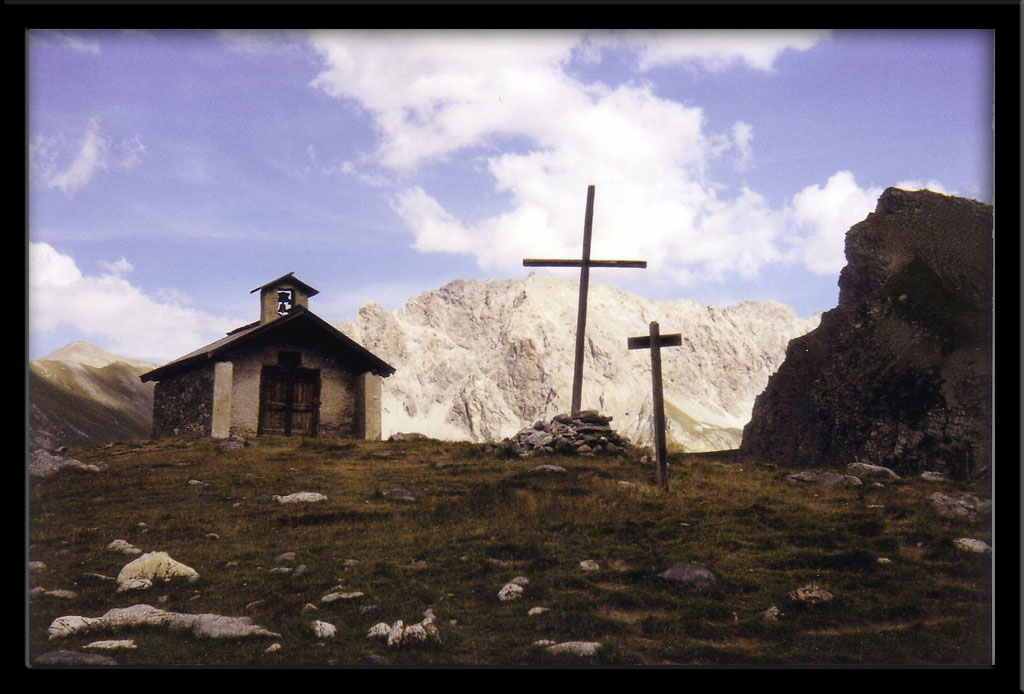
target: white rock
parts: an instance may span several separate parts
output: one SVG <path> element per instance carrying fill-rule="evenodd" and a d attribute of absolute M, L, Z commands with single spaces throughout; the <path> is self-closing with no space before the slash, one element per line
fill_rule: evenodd
<path fill-rule="evenodd" d="M 61 589 L 45 591 L 46 596 L 64 599 L 73 599 L 77 597 L 77 593 L 73 591 Z"/>
<path fill-rule="evenodd" d="M 533 642 L 533 646 L 543 647 L 552 646 L 556 644 L 556 642 L 552 640 L 546 639 L 541 639 Z"/>
<path fill-rule="evenodd" d="M 603 645 L 598 642 L 583 642 L 574 641 L 560 643 L 547 647 L 547 651 L 552 654 L 568 654 L 576 656 L 587 657 L 596 656 L 598 651 Z"/>
<path fill-rule="evenodd" d="M 930 471 L 925 471 L 920 474 L 921 478 L 927 481 L 940 482 L 949 481 L 949 477 L 944 474 L 938 472 Z"/>
<path fill-rule="evenodd" d="M 298 492 L 286 496 L 274 495 L 271 499 L 283 504 L 320 502 L 328 499 L 328 497 L 322 494 L 313 492 Z"/>
<path fill-rule="evenodd" d="M 147 590 L 152 587 L 153 584 L 151 580 L 147 578 L 130 578 L 120 582 L 119 581 L 117 593 Z"/>
<path fill-rule="evenodd" d="M 90 618 L 74 615 L 67 616 L 59 617 L 52 622 L 48 630 L 48 635 L 49 639 L 63 638 L 68 636 L 85 633 L 103 626 L 100 620 L 95 618 Z"/>
<path fill-rule="evenodd" d="M 151 552 L 142 555 L 122 568 L 117 577 L 118 584 L 122 585 L 135 579 L 158 580 L 169 580 L 176 577 L 186 578 L 190 582 L 194 582 L 199 578 L 199 574 L 193 569 L 173 559 L 165 552 Z"/>
<path fill-rule="evenodd" d="M 529 584 L 529 578 L 520 575 L 513 578 L 507 582 L 510 583 L 521 586 L 525 586 Z"/>
<path fill-rule="evenodd" d="M 338 592 L 332 592 L 332 593 L 325 595 L 321 598 L 321 602 L 330 603 L 339 600 L 350 600 L 358 598 L 364 595 L 362 592 L 348 592 L 344 593 Z"/>
<path fill-rule="evenodd" d="M 498 596 L 499 600 L 504 601 L 508 601 L 521 598 L 524 592 L 522 587 L 513 583 L 508 583 L 499 591 Z"/>
<path fill-rule="evenodd" d="M 44 571 L 48 568 L 45 563 L 41 561 L 30 561 L 28 564 L 29 573 L 35 573 Z"/>
<path fill-rule="evenodd" d="M 600 569 L 598 563 L 593 560 L 588 559 L 580 562 L 579 567 L 585 571 L 595 571 Z"/>
<path fill-rule="evenodd" d="M 769 622 L 777 622 L 782 615 L 781 611 L 777 607 L 773 605 L 761 613 L 761 615 L 763 620 Z"/>
<path fill-rule="evenodd" d="M 847 465 L 847 468 L 850 474 L 861 477 L 882 477 L 888 479 L 897 480 L 901 477 L 893 470 L 887 467 L 860 462 L 855 462 Z"/>
<path fill-rule="evenodd" d="M 316 637 L 322 639 L 335 637 L 336 633 L 336 627 L 332 624 L 319 620 L 313 620 L 311 627 Z"/>
<path fill-rule="evenodd" d="M 387 639 L 392 628 L 391 626 L 385 623 L 378 623 L 371 627 L 367 634 L 367 638 L 372 639 Z"/>
<path fill-rule="evenodd" d="M 387 645 L 390 647 L 400 645 L 402 641 L 404 630 L 404 624 L 402 620 L 398 620 L 391 628 L 387 636 Z"/>
<path fill-rule="evenodd" d="M 104 650 L 129 649 L 135 649 L 138 647 L 132 639 L 128 639 L 124 640 L 106 640 L 93 642 L 86 645 L 85 648 Z"/>
<path fill-rule="evenodd" d="M 49 639 L 61 638 L 75 634 L 99 631 L 117 631 L 142 627 L 164 628 L 172 631 L 187 632 L 198 638 L 239 638 L 257 636 L 281 636 L 252 623 L 248 617 L 235 618 L 211 614 L 189 614 L 169 612 L 144 604 L 139 604 L 124 608 L 113 608 L 97 619 L 78 616 L 67 616 L 56 619 L 49 628 Z"/>
<path fill-rule="evenodd" d="M 264 653 L 272 653 L 278 651 L 282 648 L 281 644 L 276 642 L 267 647 Z"/>
<path fill-rule="evenodd" d="M 551 608 L 543 607 L 534 607 L 527 611 L 527 616 L 537 616 L 548 612 Z"/>
<path fill-rule="evenodd" d="M 142 553 L 142 550 L 127 542 L 121 539 L 116 539 L 107 545 L 107 549 L 119 553 L 133 555 L 138 555 Z"/>
<path fill-rule="evenodd" d="M 884 557 L 880 557 L 877 559 L 877 563 L 882 564 L 892 564 L 892 560 L 888 558 Z"/>
<path fill-rule="evenodd" d="M 991 547 L 986 543 L 980 540 L 969 538 L 960 538 L 954 541 L 955 548 L 966 552 L 986 554 L 991 552 Z"/>

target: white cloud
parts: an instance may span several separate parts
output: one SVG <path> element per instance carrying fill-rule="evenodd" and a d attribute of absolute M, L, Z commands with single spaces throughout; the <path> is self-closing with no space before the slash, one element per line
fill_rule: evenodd
<path fill-rule="evenodd" d="M 640 72 L 671 65 L 693 65 L 714 73 L 738 65 L 770 73 L 777 58 L 786 50 L 806 51 L 827 38 L 828 31 L 806 30 L 785 31 L 777 30 L 702 30 L 666 30 L 613 32 L 595 35 L 593 39 L 596 45 L 632 47 L 637 53 L 637 66 Z"/>
<path fill-rule="evenodd" d="M 119 260 L 112 263 L 103 261 L 99 262 L 100 266 L 110 274 L 116 277 L 123 277 L 133 271 L 133 266 L 129 263 L 125 257 L 121 257 Z"/>
<path fill-rule="evenodd" d="M 86 54 L 100 54 L 100 44 L 91 41 L 87 41 L 80 36 L 62 32 L 52 31 L 46 33 L 67 48 L 77 53 Z"/>
<path fill-rule="evenodd" d="M 586 184 L 597 185 L 592 257 L 646 259 L 650 278 L 675 282 L 722 281 L 731 275 L 754 278 L 766 262 L 802 263 L 815 273 L 836 273 L 845 262 L 843 243 L 846 230 L 872 210 L 882 188 L 861 188 L 849 172 L 839 171 L 824 184 L 806 187 L 783 209 L 772 209 L 761 195 L 746 188 L 731 193 L 709 178 L 708 162 L 729 153 L 740 171 L 754 165 L 753 125 L 737 120 L 727 132 L 709 132 L 702 109 L 658 96 L 647 82 L 630 82 L 616 87 L 578 82 L 566 71 L 570 60 L 600 62 L 604 49 L 625 47 L 634 53 L 639 70 L 686 63 L 714 71 L 736 66 L 770 72 L 783 51 L 806 51 L 829 36 L 822 31 L 684 32 L 427 32 L 314 32 L 310 39 L 325 65 L 311 85 L 337 98 L 354 99 L 371 113 L 380 137 L 377 150 L 363 161 L 414 181 L 418 164 L 443 161 L 459 150 L 477 146 L 495 190 L 511 200 L 506 211 L 470 224 L 459 219 L 422 183 L 402 184 L 392 204 L 414 236 L 414 247 L 424 252 L 472 253 L 482 268 L 509 273 L 520 271 L 523 257 L 577 257 Z M 504 153 L 496 145 L 507 135 L 524 144 Z"/>
<path fill-rule="evenodd" d="M 793 258 L 802 262 L 812 271 L 821 274 L 838 272 L 845 264 L 844 244 L 846 231 L 854 224 L 862 220 L 873 210 L 883 189 L 878 187 L 860 188 L 850 171 L 840 171 L 830 177 L 823 188 L 816 184 L 807 187 L 793 196 L 789 211 L 794 222 L 803 233 L 794 238 Z"/>
<path fill-rule="evenodd" d="M 126 258 L 106 265 L 107 274 L 96 276 L 83 275 L 72 257 L 61 253 L 47 243 L 30 243 L 28 268 L 29 310 L 29 335 L 51 332 L 63 326 L 71 326 L 104 349 L 126 357 L 169 361 L 223 336 L 226 331 L 247 321 L 236 317 L 216 316 L 183 306 L 180 301 L 154 299 L 121 277 L 131 267 Z"/>
<path fill-rule="evenodd" d="M 64 135 L 48 136 L 38 134 L 29 146 L 30 176 L 35 183 L 45 188 L 54 188 L 66 193 L 72 193 L 88 184 L 101 171 L 108 168 L 112 163 L 127 169 L 137 165 L 146 149 L 138 135 L 124 139 L 115 146 L 111 137 L 103 133 L 98 118 L 91 118 L 81 139 L 74 145 L 70 145 Z"/>

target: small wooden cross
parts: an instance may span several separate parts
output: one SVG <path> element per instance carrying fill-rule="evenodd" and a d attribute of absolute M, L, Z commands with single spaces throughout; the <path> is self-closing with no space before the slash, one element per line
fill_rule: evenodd
<path fill-rule="evenodd" d="M 578 309 L 571 411 L 573 415 L 578 414 L 581 409 L 582 379 L 588 292 L 589 284 L 589 271 L 591 267 L 646 268 L 646 261 L 628 260 L 590 260 L 595 185 L 589 185 L 587 193 L 582 258 L 578 260 L 574 259 L 523 259 L 523 265 L 527 267 L 581 267 Z"/>
<path fill-rule="evenodd" d="M 661 335 L 658 323 L 651 321 L 649 336 L 631 337 L 627 340 L 628 349 L 650 349 L 653 393 L 655 446 L 657 464 L 656 471 L 656 482 L 664 489 L 668 489 L 667 468 L 667 455 L 660 347 L 681 346 L 682 340 L 680 333 Z"/>

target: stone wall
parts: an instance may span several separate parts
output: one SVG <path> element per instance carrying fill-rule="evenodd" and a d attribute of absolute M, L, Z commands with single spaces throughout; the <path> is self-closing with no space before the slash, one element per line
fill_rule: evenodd
<path fill-rule="evenodd" d="M 212 419 L 214 370 L 212 363 L 161 380 L 155 385 L 153 411 L 153 438 L 193 435 L 210 436 Z"/>

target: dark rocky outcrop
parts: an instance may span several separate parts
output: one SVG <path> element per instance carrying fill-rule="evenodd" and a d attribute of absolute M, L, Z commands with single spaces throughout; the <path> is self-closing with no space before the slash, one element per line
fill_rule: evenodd
<path fill-rule="evenodd" d="M 890 187 L 880 197 L 875 211 L 848 231 L 846 239 L 847 266 L 841 271 L 839 305 L 823 315 L 819 328 L 790 342 L 785 360 L 755 403 L 751 419 L 745 428 L 740 451 L 757 459 L 795 468 L 843 467 L 854 461 L 883 465 L 904 474 L 934 469 L 962 479 L 987 470 L 991 464 L 992 322 L 992 207 L 979 202 L 926 191 L 910 192 Z"/>

